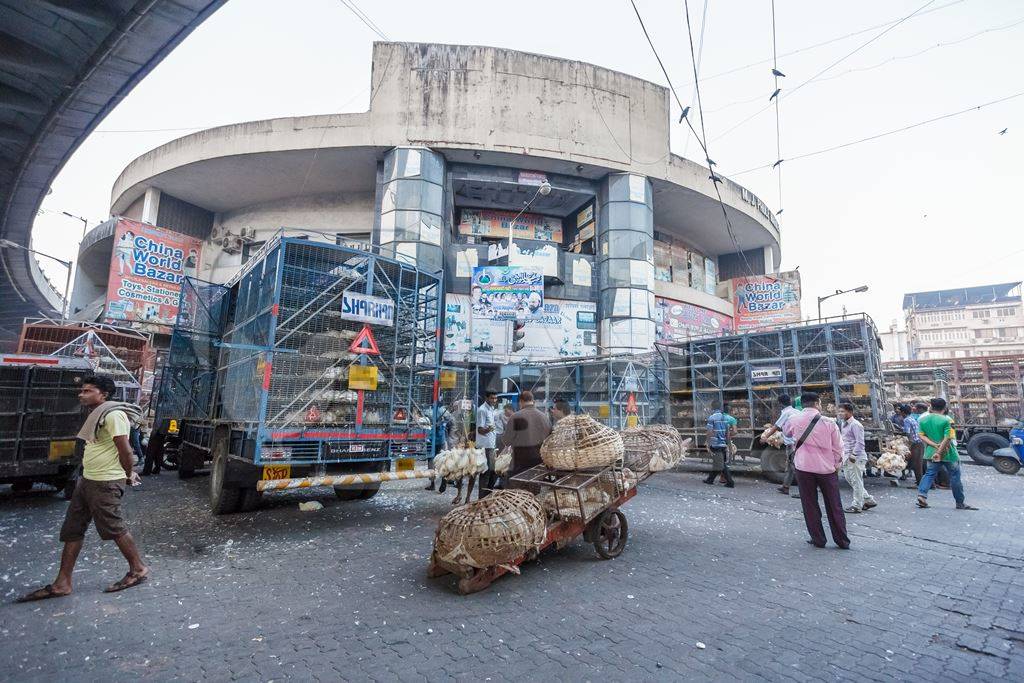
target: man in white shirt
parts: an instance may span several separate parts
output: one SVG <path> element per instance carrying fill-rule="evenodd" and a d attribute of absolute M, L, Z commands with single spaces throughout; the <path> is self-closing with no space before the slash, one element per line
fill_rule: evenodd
<path fill-rule="evenodd" d="M 495 466 L 497 427 L 499 417 L 497 393 L 488 390 L 485 395 L 485 402 L 478 407 L 476 414 L 476 447 L 485 449 L 487 461 L 487 472 L 480 477 L 478 498 L 483 498 L 493 489 L 496 478 Z"/>
<path fill-rule="evenodd" d="M 780 417 L 761 439 L 761 443 L 766 443 L 768 438 L 777 432 L 781 432 L 783 436 L 783 442 L 787 453 L 788 463 L 783 484 L 778 490 L 784 494 L 788 494 L 795 475 L 795 470 L 793 461 L 794 455 L 793 449 L 795 444 L 795 439 L 787 435 L 784 427 L 793 416 L 800 415 L 801 411 L 793 407 L 791 397 L 785 394 L 780 394 L 777 399 L 781 409 Z"/>
<path fill-rule="evenodd" d="M 863 483 L 862 468 L 866 465 L 867 459 L 864 437 L 864 429 L 862 423 L 854 417 L 854 406 L 848 402 L 839 403 L 837 414 L 840 430 L 843 455 L 843 472 L 845 477 L 853 490 L 853 501 L 851 506 L 844 510 L 849 513 L 858 513 L 876 506 L 877 502 L 871 495 L 867 493 Z"/>

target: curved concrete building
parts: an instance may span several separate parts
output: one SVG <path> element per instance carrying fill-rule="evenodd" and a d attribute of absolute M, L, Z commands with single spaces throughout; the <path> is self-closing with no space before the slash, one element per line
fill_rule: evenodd
<path fill-rule="evenodd" d="M 778 270 L 780 237 L 775 217 L 755 195 L 725 178 L 719 186 L 731 226 L 731 236 L 707 168 L 670 152 L 669 92 L 660 85 L 581 62 L 486 47 L 377 42 L 374 47 L 369 111 L 250 122 L 204 130 L 159 147 L 133 161 L 113 184 L 111 213 L 203 240 L 199 278 L 225 282 L 257 247 L 280 229 L 314 239 L 369 241 L 430 269 L 444 270 L 447 291 L 446 360 L 453 362 L 501 362 L 520 357 L 543 357 L 544 339 L 530 339 L 521 353 L 500 332 L 459 316 L 468 315 L 472 267 L 493 264 L 536 265 L 545 271 L 545 299 L 561 311 L 564 325 L 549 319 L 550 356 L 645 350 L 666 331 L 664 309 L 681 310 L 682 327 L 727 324 L 733 309 L 719 280 Z M 84 242 L 72 306 L 80 317 L 102 317 L 115 220 L 94 229 Z M 509 220 L 529 202 L 529 210 L 516 223 L 511 257 L 508 242 Z M 544 196 L 537 191 L 546 180 L 552 191 Z"/>

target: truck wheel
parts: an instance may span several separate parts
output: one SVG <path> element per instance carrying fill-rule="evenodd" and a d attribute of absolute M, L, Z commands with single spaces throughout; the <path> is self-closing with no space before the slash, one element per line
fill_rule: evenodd
<path fill-rule="evenodd" d="M 978 433 L 969 438 L 968 444 L 968 455 L 976 462 L 983 465 L 993 465 L 993 455 L 996 450 L 1009 447 L 1010 443 L 1006 438 L 994 433 Z"/>
<path fill-rule="evenodd" d="M 1019 461 L 1013 458 L 1007 457 L 995 457 L 993 464 L 994 468 L 1000 473 L 1010 475 L 1015 475 L 1020 470 L 1021 466 Z"/>
<path fill-rule="evenodd" d="M 240 499 L 239 510 L 242 512 L 250 512 L 257 509 L 262 498 L 263 492 L 253 488 L 244 488 L 240 490 Z"/>
<path fill-rule="evenodd" d="M 769 481 L 773 483 L 779 484 L 783 483 L 786 470 L 788 466 L 788 458 L 785 451 L 769 447 L 765 447 L 760 453 L 761 470 L 764 477 Z"/>
<path fill-rule="evenodd" d="M 33 482 L 29 480 L 20 480 L 12 483 L 11 487 L 13 492 L 18 493 L 22 493 L 30 491 L 33 487 Z"/>
<path fill-rule="evenodd" d="M 360 499 L 365 500 L 371 499 L 373 497 L 379 492 L 381 487 L 380 482 L 375 484 L 367 485 L 361 492 Z"/>
<path fill-rule="evenodd" d="M 354 488 L 343 486 L 335 486 L 334 491 L 338 499 L 344 501 L 352 501 L 362 499 L 364 492 L 363 488 Z"/>
<path fill-rule="evenodd" d="M 213 452 L 214 456 L 212 470 L 210 478 L 210 502 L 212 512 L 216 515 L 228 514 L 237 511 L 240 503 L 241 489 L 225 486 L 226 472 L 228 457 L 227 451 L 228 445 L 227 433 L 220 438 L 214 437 Z"/>

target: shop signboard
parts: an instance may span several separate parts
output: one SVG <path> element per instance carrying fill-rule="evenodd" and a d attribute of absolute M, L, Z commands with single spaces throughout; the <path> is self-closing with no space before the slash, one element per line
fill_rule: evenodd
<path fill-rule="evenodd" d="M 394 326 L 395 304 L 391 299 L 344 291 L 341 298 L 341 316 L 346 319 L 372 324 L 390 326 Z"/>
<path fill-rule="evenodd" d="M 758 328 L 779 326 L 797 323 L 801 320 L 800 296 L 800 277 L 797 271 L 732 279 L 733 284 L 736 328 L 740 332 Z"/>
<path fill-rule="evenodd" d="M 753 367 L 750 369 L 751 383 L 773 383 L 781 382 L 783 375 L 783 371 L 781 366 L 763 366 L 759 367 Z"/>
<path fill-rule="evenodd" d="M 510 322 L 473 316 L 470 296 L 450 293 L 446 295 L 444 333 L 444 359 L 448 362 L 505 363 L 509 360 L 547 360 L 570 357 L 593 356 L 597 354 L 597 307 L 595 303 L 552 299 L 545 300 L 542 314 L 525 325 L 524 349 L 510 355 L 508 349 Z"/>
<path fill-rule="evenodd" d="M 474 268 L 471 284 L 472 312 L 475 317 L 500 320 L 528 319 L 538 317 L 543 314 L 544 294 L 544 275 L 540 268 L 528 268 L 516 266 L 485 266 Z"/>
<path fill-rule="evenodd" d="M 517 218 L 515 212 L 493 210 L 463 209 L 458 229 L 459 234 L 492 238 L 507 239 L 509 235 L 509 225 L 515 219 L 514 239 L 539 240 L 561 243 L 563 238 L 562 219 L 528 213 L 524 213 Z"/>
<path fill-rule="evenodd" d="M 703 336 L 714 336 L 730 333 L 733 329 L 733 319 L 727 315 L 687 303 L 665 298 L 656 297 L 656 312 L 657 334 L 659 341 L 674 341 Z"/>
<path fill-rule="evenodd" d="M 114 232 L 114 248 L 108 276 L 105 313 L 106 320 L 148 324 L 164 330 L 174 325 L 177 316 L 181 284 L 185 277 L 197 277 L 203 243 L 199 239 L 127 219 L 119 219 Z"/>

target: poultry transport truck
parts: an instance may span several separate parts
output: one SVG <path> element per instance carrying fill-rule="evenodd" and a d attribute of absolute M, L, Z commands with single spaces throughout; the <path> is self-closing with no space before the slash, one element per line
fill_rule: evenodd
<path fill-rule="evenodd" d="M 381 253 L 378 248 L 360 249 L 278 235 L 263 246 L 227 284 L 219 285 L 188 279 L 182 285 L 178 315 L 160 385 L 155 438 L 175 450 L 179 467 L 190 472 L 210 462 L 210 506 L 216 515 L 255 508 L 263 491 L 333 484 L 338 497 L 345 500 L 367 499 L 377 493 L 382 481 L 420 476 L 411 470 L 412 460 L 430 457 L 433 447 L 429 419 L 436 397 L 441 278 Z"/>
<path fill-rule="evenodd" d="M 947 399 L 957 432 L 959 448 L 979 464 L 992 465 L 995 451 L 1012 446 L 1012 431 L 1024 415 L 1024 379 L 1022 375 L 1024 355 L 995 356 L 886 362 L 883 366 L 883 374 L 888 393 L 894 402 L 911 403 L 938 396 Z"/>
<path fill-rule="evenodd" d="M 781 483 L 788 463 L 785 451 L 759 442 L 759 436 L 767 426 L 775 423 L 781 410 L 776 398 L 782 393 L 796 398 L 804 391 L 814 391 L 820 396 L 823 415 L 834 417 L 837 402 L 851 402 L 865 429 L 866 450 L 871 454 L 879 454 L 885 438 L 894 434 L 887 416 L 888 402 L 882 380 L 879 340 L 874 322 L 865 314 L 815 320 L 787 327 L 754 330 L 746 333 L 662 343 L 660 348 L 666 360 L 672 425 L 695 442 L 695 456 L 706 457 L 706 418 L 724 404 L 738 421 L 735 462 L 758 464 L 767 479 Z"/>

